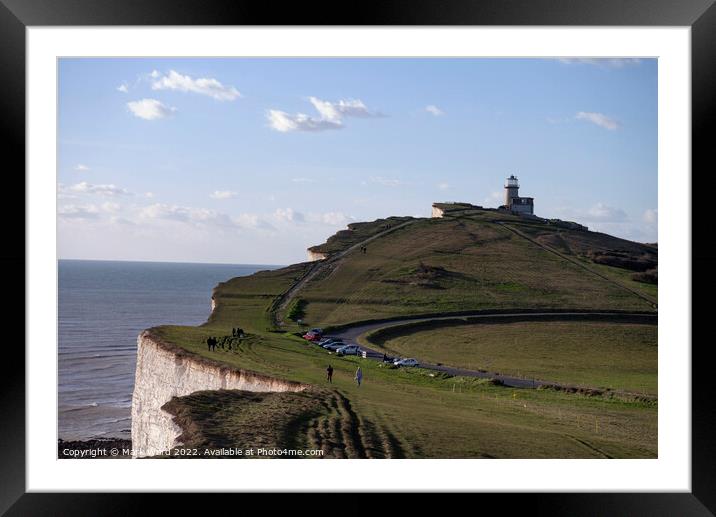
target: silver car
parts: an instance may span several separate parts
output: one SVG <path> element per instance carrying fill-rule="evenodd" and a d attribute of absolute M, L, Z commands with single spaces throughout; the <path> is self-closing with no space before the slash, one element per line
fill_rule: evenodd
<path fill-rule="evenodd" d="M 346 345 L 336 350 L 336 353 L 346 355 L 358 355 L 362 352 L 359 346 L 355 345 Z"/>
<path fill-rule="evenodd" d="M 397 359 L 392 363 L 396 366 L 413 367 L 418 367 L 419 365 L 418 361 L 416 359 L 412 358 L 407 358 L 403 359 Z"/>
<path fill-rule="evenodd" d="M 336 341 L 323 345 L 323 348 L 329 350 L 334 351 L 338 349 L 347 345 L 344 342 L 340 341 Z"/>

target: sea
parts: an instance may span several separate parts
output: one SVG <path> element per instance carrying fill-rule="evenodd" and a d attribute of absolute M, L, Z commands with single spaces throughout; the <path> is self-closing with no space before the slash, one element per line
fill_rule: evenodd
<path fill-rule="evenodd" d="M 235 277 L 249 275 L 257 271 L 282 267 L 274 265 L 260 265 L 71 260 L 58 260 L 58 435 L 62 440 L 86 440 L 100 438 L 130 439 L 131 430 L 131 402 L 135 373 L 137 336 L 144 329 L 162 324 L 197 325 L 205 322 L 211 311 L 211 291 L 217 284 Z"/>

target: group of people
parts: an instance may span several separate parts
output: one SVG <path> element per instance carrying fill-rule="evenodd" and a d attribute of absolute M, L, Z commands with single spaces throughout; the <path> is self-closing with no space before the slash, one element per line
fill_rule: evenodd
<path fill-rule="evenodd" d="M 361 246 L 360 249 L 363 254 L 366 254 L 367 252 L 367 247 L 365 246 Z"/>
<path fill-rule="evenodd" d="M 216 337 L 210 337 L 206 340 L 208 348 L 209 351 L 213 351 L 215 350 L 218 343 L 218 341 Z"/>
<path fill-rule="evenodd" d="M 354 377 L 354 381 L 355 379 L 359 388 L 362 382 L 363 377 L 363 373 L 361 367 L 359 366 L 356 371 Z M 334 370 L 330 363 L 326 369 L 327 377 L 327 382 L 332 383 L 333 374 Z"/>
<path fill-rule="evenodd" d="M 233 338 L 241 338 L 245 337 L 243 329 L 239 328 L 232 328 L 232 334 L 231 338 L 228 336 L 222 336 L 221 339 L 211 336 L 206 340 L 207 346 L 209 351 L 215 351 L 218 345 L 222 349 L 232 350 Z M 238 349 L 238 343 L 237 345 L 237 351 Z"/>

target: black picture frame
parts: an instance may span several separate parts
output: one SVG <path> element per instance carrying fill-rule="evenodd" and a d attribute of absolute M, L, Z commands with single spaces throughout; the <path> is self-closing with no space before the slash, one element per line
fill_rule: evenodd
<path fill-rule="evenodd" d="M 715 126 L 714 97 L 716 90 L 716 8 L 711 0 L 461 0 L 365 1 L 340 8 L 338 3 L 316 1 L 308 3 L 235 0 L 155 0 L 151 1 L 115 0 L 0 0 L 0 69 L 2 74 L 0 104 L 5 180 L 16 206 L 5 229 L 6 242 L 1 255 L 10 306 L 5 312 L 6 324 L 16 330 L 25 318 L 25 304 L 18 302 L 16 293 L 25 292 L 24 277 L 16 272 L 25 271 L 25 226 L 17 221 L 24 212 L 25 182 L 20 170 L 25 170 L 25 30 L 27 26 L 206 25 L 425 25 L 678 26 L 691 26 L 692 58 L 692 191 L 704 192 L 709 182 L 710 137 Z M 713 268 L 716 263 L 716 252 L 710 251 L 707 206 L 695 202 L 692 207 L 692 275 L 699 283 L 692 283 L 692 490 L 688 493 L 483 494 L 479 497 L 513 512 L 523 508 L 533 514 L 570 515 L 713 515 L 716 511 L 716 415 L 708 356 L 712 341 L 703 329 L 709 306 L 707 296 L 714 284 Z M 9 334 L 3 357 L 0 424 L 0 513 L 10 516 L 47 515 L 135 515 L 160 496 L 163 512 L 179 511 L 187 504 L 185 495 L 25 493 L 25 450 L 33 445 L 25 442 L 25 353 L 20 347 L 10 346 L 18 339 Z M 402 500 L 406 507 L 422 504 L 419 497 Z M 223 505 L 223 497 L 211 504 Z M 696 293 L 704 294 L 700 304 Z M 27 348 L 41 344 L 26 343 Z"/>

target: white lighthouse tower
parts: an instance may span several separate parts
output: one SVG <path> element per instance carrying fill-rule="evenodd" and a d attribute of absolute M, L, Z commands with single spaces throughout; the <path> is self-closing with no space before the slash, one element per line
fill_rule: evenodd
<path fill-rule="evenodd" d="M 505 186 L 505 206 L 510 207 L 512 204 L 512 200 L 519 197 L 518 190 L 519 192 L 519 183 L 517 178 L 513 174 L 510 177 L 506 179 Z"/>

